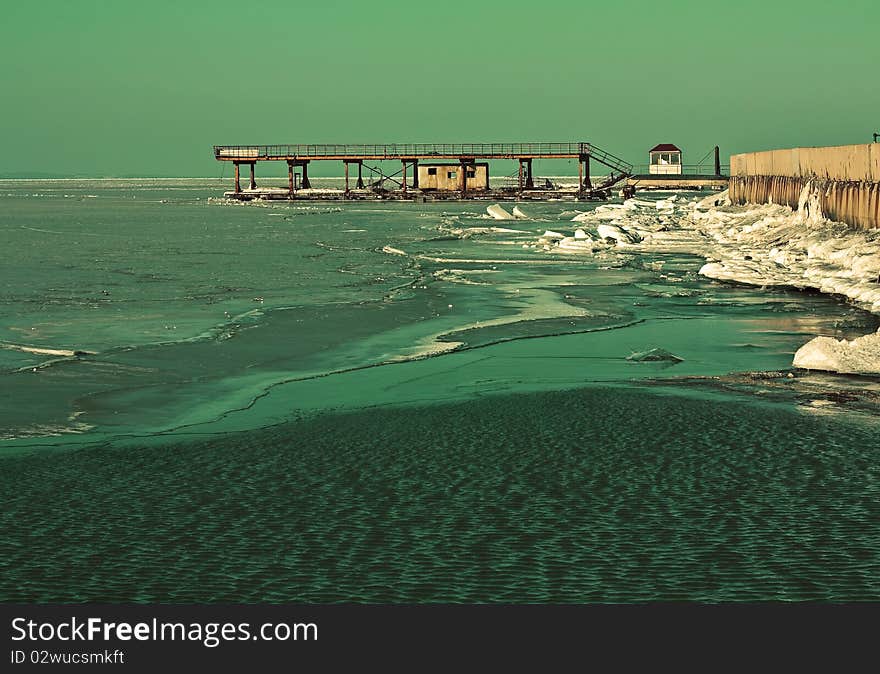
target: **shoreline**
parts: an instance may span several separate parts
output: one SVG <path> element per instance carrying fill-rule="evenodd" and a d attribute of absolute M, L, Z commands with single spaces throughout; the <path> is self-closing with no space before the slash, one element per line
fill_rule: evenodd
<path fill-rule="evenodd" d="M 770 286 L 814 290 L 828 296 L 841 298 L 876 315 L 880 315 L 880 230 L 865 230 L 823 218 L 818 207 L 816 188 L 809 184 L 803 188 L 797 211 L 788 206 L 747 204 L 740 206 L 731 206 L 727 191 L 701 199 L 681 202 L 675 197 L 651 203 L 636 198 L 625 201 L 623 205 L 598 206 L 595 210 L 573 218 L 574 223 L 595 225 L 608 242 L 613 238 L 615 250 L 638 252 L 690 252 L 706 260 L 699 273 L 707 278 L 761 288 Z M 804 345 L 792 362 L 796 367 L 846 374 L 880 376 L 880 334 L 880 329 L 849 341 L 820 336 Z"/>

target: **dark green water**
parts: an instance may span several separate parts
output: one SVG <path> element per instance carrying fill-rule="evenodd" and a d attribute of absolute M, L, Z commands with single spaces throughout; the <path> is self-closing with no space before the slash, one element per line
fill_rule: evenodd
<path fill-rule="evenodd" d="M 702 260 L 685 254 L 562 253 L 537 242 L 544 229 L 573 232 L 571 203 L 522 204 L 531 220 L 487 221 L 480 203 L 232 206 L 208 202 L 218 186 L 201 181 L 11 182 L 0 183 L 0 234 L 12 254 L 0 269 L 0 599 L 7 601 L 173 601 L 560 602 L 678 600 L 880 600 L 877 423 L 871 409 L 804 395 L 771 395 L 761 381 L 740 380 L 735 389 L 719 384 L 733 372 L 786 370 L 796 349 L 817 333 L 848 338 L 877 328 L 877 318 L 819 294 L 729 286 L 697 276 Z M 682 362 L 634 362 L 630 355 L 662 347 Z M 37 353 L 34 349 L 89 351 L 75 355 Z"/>

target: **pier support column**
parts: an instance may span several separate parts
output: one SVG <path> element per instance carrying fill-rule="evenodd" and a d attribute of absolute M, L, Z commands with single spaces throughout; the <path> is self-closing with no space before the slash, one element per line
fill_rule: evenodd
<path fill-rule="evenodd" d="M 300 163 L 302 170 L 302 174 L 301 187 L 304 189 L 310 189 L 311 187 L 310 182 L 308 176 L 308 161 L 304 161 Z"/>
<path fill-rule="evenodd" d="M 407 165 L 406 161 L 402 161 L 402 191 L 405 196 L 407 192 Z"/>
<path fill-rule="evenodd" d="M 720 151 L 719 146 L 716 145 L 714 148 L 714 162 L 715 176 L 721 176 Z"/>
<path fill-rule="evenodd" d="M 534 189 L 533 175 L 532 170 L 532 158 L 525 159 L 527 171 L 526 178 L 526 189 Z"/>
<path fill-rule="evenodd" d="M 518 179 L 518 191 L 521 195 L 523 191 L 524 183 L 524 170 L 523 160 L 521 159 L 519 160 Z"/>
<path fill-rule="evenodd" d="M 413 175 L 413 181 L 412 186 L 415 190 L 419 188 L 418 160 L 417 159 L 412 161 Z"/>
<path fill-rule="evenodd" d="M 347 197 L 349 194 L 350 189 L 349 188 L 349 164 L 346 160 L 344 163 L 344 195 Z"/>
<path fill-rule="evenodd" d="M 584 186 L 588 189 L 592 190 L 592 184 L 590 176 L 590 155 L 586 154 L 583 159 L 584 173 Z"/>
<path fill-rule="evenodd" d="M 233 162 L 234 166 L 234 192 L 237 194 L 241 192 L 240 181 L 240 166 L 238 161 Z"/>
<path fill-rule="evenodd" d="M 292 198 L 294 194 L 294 163 L 288 159 L 287 163 L 288 167 L 288 180 L 289 196 Z"/>
<path fill-rule="evenodd" d="M 579 159 L 578 164 L 578 197 L 583 197 L 584 190 L 583 179 L 583 163 L 580 157 Z"/>
<path fill-rule="evenodd" d="M 461 197 L 465 199 L 467 192 L 467 179 L 468 167 L 473 166 L 475 172 L 476 170 L 474 159 L 468 158 L 460 159 L 461 183 Z"/>
<path fill-rule="evenodd" d="M 362 177 L 362 161 L 357 161 L 358 171 L 358 176 L 356 186 L 359 189 L 364 189 L 364 185 Z"/>
<path fill-rule="evenodd" d="M 250 162 L 250 182 L 249 187 L 252 191 L 256 189 L 255 176 L 255 166 L 256 162 Z"/>

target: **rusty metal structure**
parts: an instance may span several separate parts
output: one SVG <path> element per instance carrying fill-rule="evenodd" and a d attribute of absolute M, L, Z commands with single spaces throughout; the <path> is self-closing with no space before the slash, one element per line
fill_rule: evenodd
<path fill-rule="evenodd" d="M 213 146 L 215 160 L 234 163 L 234 195 L 243 195 L 240 180 L 240 166 L 247 165 L 250 170 L 249 190 L 256 190 L 256 163 L 262 161 L 285 161 L 288 166 L 288 198 L 293 198 L 297 188 L 306 189 L 311 187 L 308 172 L 309 164 L 314 161 L 337 161 L 343 163 L 345 185 L 343 195 L 350 194 L 349 166 L 353 164 L 357 166 L 357 189 L 364 189 L 363 170 L 365 161 L 401 161 L 401 179 L 393 181 L 400 187 L 401 196 L 406 197 L 408 188 L 418 189 L 418 161 L 452 160 L 460 164 L 459 197 L 468 198 L 467 175 L 478 160 L 518 160 L 518 194 L 535 189 L 532 162 L 536 159 L 576 159 L 578 163 L 578 198 L 588 198 L 598 192 L 602 192 L 632 174 L 632 164 L 588 142 L 511 142 L 506 143 L 466 143 L 448 144 L 428 143 L 406 144 L 299 144 L 277 145 L 229 145 Z M 590 177 L 590 164 L 593 159 L 611 169 L 611 174 L 599 185 L 593 187 Z M 298 186 L 295 180 L 295 168 L 302 170 Z M 412 183 L 408 184 L 408 170 L 412 172 Z M 378 170 L 367 166 L 372 171 Z"/>

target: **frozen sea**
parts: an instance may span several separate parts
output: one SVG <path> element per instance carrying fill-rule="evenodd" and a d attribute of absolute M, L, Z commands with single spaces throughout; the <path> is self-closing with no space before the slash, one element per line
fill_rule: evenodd
<path fill-rule="evenodd" d="M 698 275 L 706 260 L 692 250 L 607 245 L 599 237 L 584 202 L 517 203 L 525 218 L 494 220 L 485 211 L 492 202 L 283 202 L 231 204 L 217 198 L 228 186 L 211 179 L 0 181 L 0 476 L 3 503 L 0 601 L 534 602 L 880 600 L 880 475 L 876 379 L 794 371 L 793 354 L 816 335 L 849 340 L 878 330 L 877 316 L 840 297 L 778 283 L 761 288 Z M 593 253 L 558 246 L 548 231 L 571 236 L 578 227 L 597 242 Z"/>

